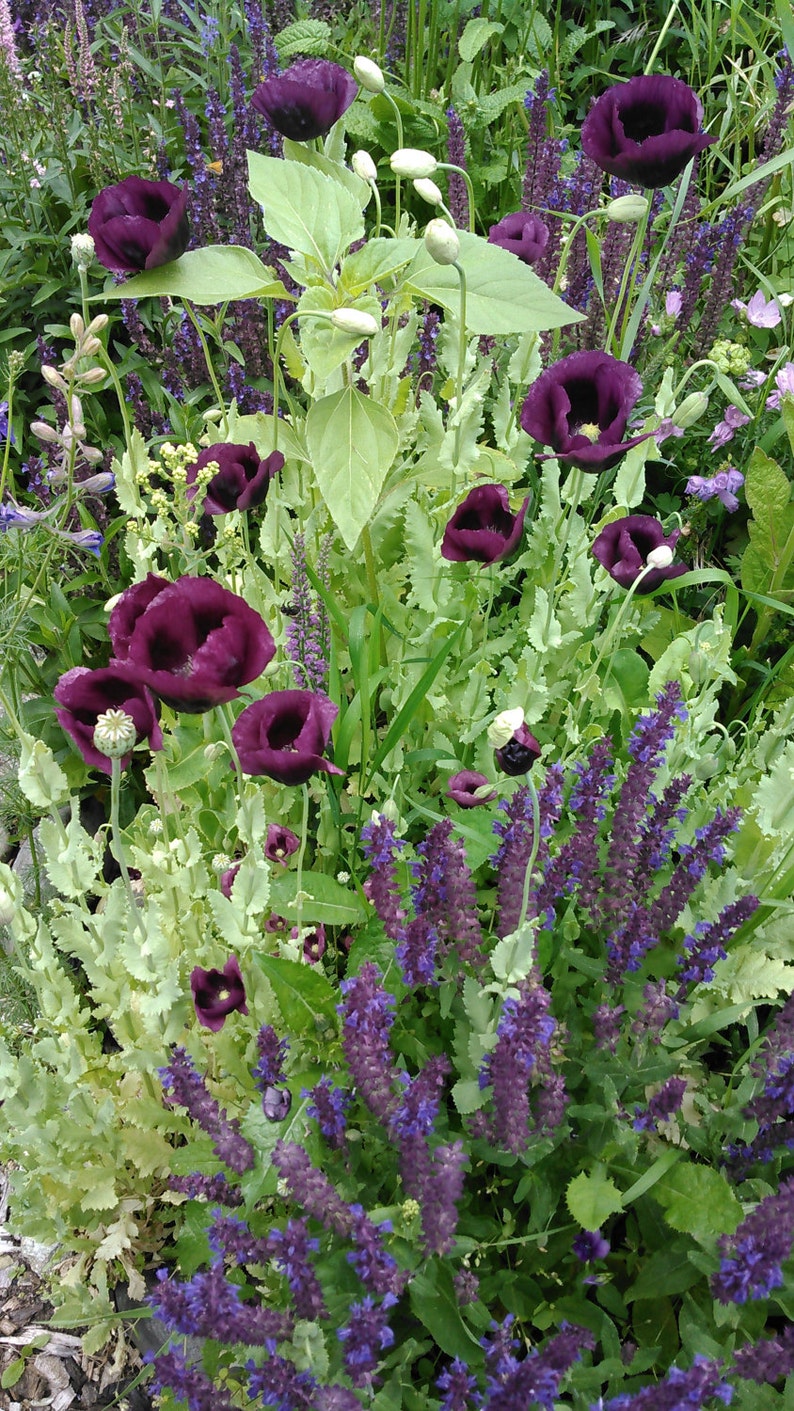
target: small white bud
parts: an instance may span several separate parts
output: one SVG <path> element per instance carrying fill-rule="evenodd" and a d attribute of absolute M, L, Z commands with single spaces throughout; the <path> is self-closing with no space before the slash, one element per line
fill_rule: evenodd
<path fill-rule="evenodd" d="M 48 365 L 43 365 L 41 371 L 45 382 L 52 387 L 60 391 L 65 392 L 67 388 L 67 384 L 61 374 L 55 367 Z"/>
<path fill-rule="evenodd" d="M 47 423 L 40 421 L 35 421 L 30 424 L 30 431 L 40 440 L 52 444 L 61 444 L 61 434 Z"/>
<path fill-rule="evenodd" d="M 443 194 L 435 182 L 429 178 L 420 178 L 414 180 L 413 184 L 415 189 L 421 198 L 433 206 L 439 206 L 443 201 Z"/>
<path fill-rule="evenodd" d="M 646 565 L 649 567 L 659 569 L 668 567 L 673 562 L 674 552 L 670 546 L 662 544 L 650 551 L 646 558 Z"/>
<path fill-rule="evenodd" d="M 18 903 L 14 888 L 14 878 L 10 868 L 5 867 L 4 872 L 8 873 L 9 883 L 6 882 L 4 877 L 0 877 L 0 925 L 5 926 L 10 925 L 18 909 Z"/>
<path fill-rule="evenodd" d="M 81 448 L 81 453 L 84 459 L 91 465 L 97 464 L 104 459 L 104 453 L 97 448 L 84 445 Z"/>
<path fill-rule="evenodd" d="M 93 743 L 99 752 L 112 759 L 120 759 L 134 747 L 137 737 L 137 730 L 134 719 L 121 709 L 110 709 L 98 715 L 93 734 Z"/>
<path fill-rule="evenodd" d="M 81 342 L 80 351 L 81 356 L 91 356 L 99 352 L 102 346 L 100 340 L 92 336 L 86 335 Z"/>
<path fill-rule="evenodd" d="M 501 711 L 490 724 L 487 731 L 487 737 L 491 745 L 496 749 L 501 749 L 509 742 L 525 722 L 524 712 L 520 706 Z"/>
<path fill-rule="evenodd" d="M 71 251 L 72 259 L 79 269 L 87 270 L 93 262 L 95 255 L 95 246 L 93 238 L 88 233 L 78 233 L 71 236 Z"/>
<path fill-rule="evenodd" d="M 443 265 L 452 265 L 458 259 L 460 252 L 460 244 L 457 231 L 442 218 L 437 218 L 430 221 L 425 229 L 424 242 L 429 253 L 436 263 Z"/>
<path fill-rule="evenodd" d="M 341 332 L 358 337 L 367 338 L 374 337 L 379 330 L 379 325 L 373 316 L 363 311 L 343 308 L 334 310 L 330 317 L 332 325 Z"/>
<path fill-rule="evenodd" d="M 707 409 L 709 401 L 708 397 L 703 391 L 697 391 L 688 395 L 677 409 L 673 413 L 671 418 L 675 426 L 684 429 L 694 424 L 704 413 Z"/>
<path fill-rule="evenodd" d="M 105 370 L 100 367 L 93 367 L 80 374 L 80 381 L 87 386 L 97 385 L 105 379 L 106 375 Z"/>
<path fill-rule="evenodd" d="M 605 212 L 608 220 L 617 223 L 638 223 L 646 214 L 649 208 L 649 204 L 646 198 L 633 192 L 613 199 L 607 204 Z"/>
<path fill-rule="evenodd" d="M 369 153 L 363 149 L 355 152 L 351 159 L 351 165 L 355 174 L 368 183 L 374 183 L 377 179 L 377 168 L 374 161 Z"/>
<path fill-rule="evenodd" d="M 88 325 L 86 331 L 87 335 L 95 335 L 104 330 L 107 326 L 109 322 L 109 318 L 107 314 L 102 313 L 95 316 Z"/>
<path fill-rule="evenodd" d="M 72 335 L 75 340 L 81 340 L 85 331 L 85 325 L 82 316 L 75 311 L 70 318 L 69 324 Z"/>
<path fill-rule="evenodd" d="M 356 79 L 366 91 L 375 94 L 383 93 L 386 85 L 384 74 L 376 62 L 364 56 L 358 56 L 354 59 L 353 68 Z"/>
<path fill-rule="evenodd" d="M 433 176 L 438 168 L 438 163 L 431 153 L 421 149 L 402 148 L 395 151 L 390 158 L 390 168 L 398 176 L 415 179 Z"/>

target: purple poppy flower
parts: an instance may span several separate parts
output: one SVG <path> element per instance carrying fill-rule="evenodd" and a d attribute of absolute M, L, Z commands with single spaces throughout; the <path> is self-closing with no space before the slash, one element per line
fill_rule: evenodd
<path fill-rule="evenodd" d="M 682 172 L 692 157 L 717 140 L 701 131 L 703 108 L 694 91 L 681 80 L 665 75 L 641 75 L 607 89 L 590 109 L 581 130 L 581 148 L 603 171 L 636 185 L 657 188 L 667 185 Z"/>
<path fill-rule="evenodd" d="M 178 258 L 187 249 L 191 231 L 186 211 L 189 193 L 187 187 L 180 188 L 167 181 L 151 181 L 134 175 L 100 191 L 94 199 L 88 222 L 88 231 L 94 241 L 97 261 L 113 272 L 129 274 L 160 266 Z"/>
<path fill-rule="evenodd" d="M 254 109 L 265 116 L 278 132 L 292 141 L 306 141 L 326 135 L 355 99 L 359 88 L 352 76 L 342 67 L 327 60 L 310 58 L 298 61 L 284 72 L 265 81 L 256 88 L 251 100 Z"/>
<path fill-rule="evenodd" d="M 449 780 L 446 792 L 447 797 L 467 809 L 492 802 L 497 796 L 496 791 L 490 786 L 489 781 L 485 775 L 477 771 L 463 770 L 452 776 Z M 488 788 L 488 793 L 478 793 L 478 791 Z"/>
<path fill-rule="evenodd" d="M 240 687 L 258 678 L 275 653 L 275 643 L 264 621 L 243 599 L 209 578 L 184 576 L 173 583 L 150 573 L 145 580 L 126 590 L 110 615 L 108 629 L 116 658 L 134 669 L 139 679 L 172 708 L 190 713 L 200 713 L 237 697 Z"/>
<path fill-rule="evenodd" d="M 523 262 L 529 265 L 534 264 L 544 252 L 549 238 L 549 231 L 544 221 L 533 213 L 518 212 L 507 215 L 489 229 L 488 241 L 514 254 Z"/>
<path fill-rule="evenodd" d="M 289 857 L 295 853 L 300 848 L 300 840 L 290 829 L 276 824 L 269 824 L 267 830 L 267 834 L 264 852 L 267 859 L 272 862 L 278 862 L 285 866 Z"/>
<path fill-rule="evenodd" d="M 234 881 L 240 869 L 240 863 L 236 863 L 221 873 L 219 881 L 220 890 L 224 897 L 231 900 L 232 889 Z"/>
<path fill-rule="evenodd" d="M 337 774 L 345 772 L 326 760 L 323 756 L 338 709 L 326 696 L 304 690 L 285 690 L 273 692 L 244 709 L 233 726 L 232 737 L 243 771 L 251 775 L 265 775 L 283 784 L 295 785 L 305 783 L 312 774 L 319 771 Z"/>
<path fill-rule="evenodd" d="M 158 705 L 135 671 L 120 664 L 93 670 L 83 667 L 76 667 L 61 676 L 53 691 L 57 704 L 55 713 L 63 729 L 70 735 L 88 765 L 109 774 L 112 766 L 110 759 L 94 746 L 93 737 L 98 717 L 109 710 L 121 710 L 132 719 L 136 728 L 136 744 L 147 738 L 151 750 L 160 750 L 163 744 L 162 735 L 158 721 Z M 122 770 L 129 766 L 130 753 L 121 758 Z"/>
<path fill-rule="evenodd" d="M 512 738 L 503 746 L 494 751 L 495 762 L 502 772 L 512 777 L 527 773 L 541 753 L 541 746 L 523 722 L 514 732 Z"/>
<path fill-rule="evenodd" d="M 326 936 L 324 924 L 319 923 L 313 931 L 304 937 L 303 946 L 303 960 L 309 964 L 317 964 L 326 950 Z M 292 939 L 298 939 L 298 928 L 294 927 L 291 933 Z"/>
<path fill-rule="evenodd" d="M 690 477 L 684 491 L 704 502 L 717 497 L 729 512 L 734 512 L 739 506 L 739 501 L 735 493 L 744 483 L 745 478 L 742 473 L 733 467 L 729 467 L 709 478 L 697 476 Z"/>
<path fill-rule="evenodd" d="M 525 499 L 521 508 L 515 516 L 510 510 L 507 490 L 504 485 L 486 484 L 475 487 L 458 507 L 446 526 L 441 547 L 441 554 L 445 559 L 457 562 L 472 561 L 488 564 L 497 562 L 509 555 L 520 541 L 530 497 Z"/>
<path fill-rule="evenodd" d="M 629 365 L 602 352 L 580 351 L 562 359 L 543 372 L 530 388 L 521 413 L 521 425 L 527 433 L 543 444 L 551 446 L 557 459 L 589 472 L 598 473 L 614 466 L 628 449 L 646 439 L 645 434 L 623 441 L 629 414 L 643 391 L 640 378 Z"/>
<path fill-rule="evenodd" d="M 270 1121 L 275 1122 L 283 1121 L 289 1114 L 292 1104 L 292 1094 L 288 1089 L 269 1085 L 264 1088 L 262 1106 L 265 1117 Z"/>
<path fill-rule="evenodd" d="M 660 522 L 649 515 L 629 515 L 607 525 L 597 537 L 592 546 L 593 554 L 610 575 L 622 587 L 629 589 L 648 564 L 649 555 L 655 555 L 657 559 L 664 559 L 668 555 L 657 551 L 666 549 L 671 555 L 680 533 L 677 528 L 667 537 Z M 687 564 L 659 563 L 642 581 L 637 590 L 641 594 L 651 592 L 664 581 L 675 578 L 687 572 Z"/>
<path fill-rule="evenodd" d="M 217 443 L 202 451 L 193 465 L 187 468 L 187 486 L 194 487 L 199 471 L 212 462 L 217 463 L 219 470 L 209 482 L 203 504 L 204 513 L 211 515 L 222 515 L 234 510 L 244 511 L 260 505 L 265 499 L 270 481 L 284 466 L 284 457 L 278 450 L 262 460 L 253 442 L 247 444 Z M 192 498 L 196 493 L 189 488 L 187 497 Z"/>
<path fill-rule="evenodd" d="M 215 1033 L 222 1028 L 228 1015 L 236 1010 L 247 1015 L 246 993 L 238 962 L 234 955 L 230 955 L 222 971 L 216 969 L 206 970 L 197 966 L 192 971 L 190 981 L 196 1014 L 200 1023 Z"/>

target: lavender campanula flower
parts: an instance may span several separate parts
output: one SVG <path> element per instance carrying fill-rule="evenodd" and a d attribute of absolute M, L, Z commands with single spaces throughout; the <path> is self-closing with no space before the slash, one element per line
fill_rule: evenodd
<path fill-rule="evenodd" d="M 776 390 L 771 393 L 767 399 L 765 405 L 767 410 L 778 410 L 781 404 L 781 398 L 785 396 L 794 397 L 794 362 L 787 362 L 775 375 Z"/>
<path fill-rule="evenodd" d="M 293 141 L 309 141 L 317 137 L 324 137 L 352 103 L 357 95 L 358 87 L 352 76 L 337 64 L 323 59 L 302 59 L 282 73 L 269 78 L 255 89 L 251 102 L 255 110 L 263 114 L 278 132 Z"/>
<path fill-rule="evenodd" d="M 715 427 L 708 439 L 709 444 L 719 449 L 732 440 L 735 434 L 736 430 L 749 423 L 750 417 L 745 414 L 737 407 L 731 404 L 726 408 L 723 418 Z"/>
<path fill-rule="evenodd" d="M 681 1107 L 687 1085 L 686 1080 L 673 1076 L 665 1081 L 657 1092 L 650 1098 L 644 1111 L 640 1106 L 635 1106 L 634 1131 L 653 1131 L 659 1121 L 668 1121 Z"/>
<path fill-rule="evenodd" d="M 303 1096 L 310 1096 L 311 1100 L 307 1105 L 307 1114 L 317 1121 L 321 1133 L 328 1145 L 335 1149 L 340 1149 L 344 1145 L 347 1123 L 346 1114 L 352 1100 L 351 1095 L 345 1090 L 334 1085 L 327 1077 L 322 1077 L 312 1090 L 305 1090 Z"/>
<path fill-rule="evenodd" d="M 448 204 L 449 210 L 457 226 L 467 228 L 469 223 L 469 201 L 467 185 L 464 178 L 458 172 L 448 172 Z M 450 106 L 446 113 L 448 123 L 447 162 L 467 171 L 465 145 L 465 135 L 462 122 L 455 108 Z"/>
<path fill-rule="evenodd" d="M 394 1295 L 386 1294 L 378 1307 L 369 1295 L 359 1302 L 351 1304 L 348 1324 L 337 1330 L 337 1336 L 343 1344 L 343 1355 L 344 1367 L 354 1386 L 359 1388 L 370 1387 L 384 1350 L 393 1344 L 394 1336 L 386 1320 L 389 1309 L 397 1302 Z"/>
<path fill-rule="evenodd" d="M 489 564 L 500 562 L 512 553 L 520 541 L 530 497 L 525 498 L 519 511 L 514 515 L 510 509 L 507 488 L 502 485 L 483 484 L 475 487 L 458 507 L 446 526 L 440 550 L 442 557 L 450 561 Z"/>
<path fill-rule="evenodd" d="M 214 1032 L 220 1031 L 228 1015 L 236 1011 L 247 1014 L 246 993 L 237 958 L 231 954 L 222 970 L 214 969 L 206 970 L 198 966 L 192 970 L 190 981 L 196 1015 L 202 1025 Z"/>
<path fill-rule="evenodd" d="M 639 1392 L 622 1394 L 605 1402 L 591 1404 L 590 1411 L 670 1411 L 674 1408 L 689 1411 L 704 1411 L 713 1404 L 712 1398 L 716 1397 L 726 1405 L 732 1400 L 732 1388 L 723 1379 L 724 1370 L 722 1362 L 708 1359 L 698 1354 L 687 1371 L 673 1366 L 666 1377 L 643 1388 Z"/>
<path fill-rule="evenodd" d="M 704 502 L 717 498 L 730 513 L 739 508 L 739 501 L 735 493 L 744 484 L 745 476 L 732 466 L 709 477 L 694 476 L 689 478 L 684 491 Z"/>
<path fill-rule="evenodd" d="M 166 181 L 153 182 L 134 175 L 99 192 L 94 199 L 88 221 L 88 231 L 94 241 L 97 260 L 111 271 L 127 274 L 157 267 L 178 258 L 186 249 L 191 235 L 187 215 L 188 190 Z"/>
<path fill-rule="evenodd" d="M 295 665 L 295 675 L 299 687 L 320 692 L 324 691 L 327 683 L 329 666 L 330 634 L 328 614 L 321 600 L 313 595 L 308 577 L 304 535 L 295 533 L 292 552 L 292 599 L 286 627 L 286 640 L 289 653 Z M 332 539 L 328 535 L 321 546 L 317 567 L 319 580 L 327 586 L 328 580 L 327 559 Z"/>
<path fill-rule="evenodd" d="M 364 884 L 365 894 L 372 903 L 383 924 L 387 935 L 391 939 L 397 941 L 402 939 L 406 914 L 402 906 L 397 875 L 397 856 L 405 846 L 404 842 L 396 837 L 393 823 L 383 815 L 378 815 L 361 829 L 362 849 L 372 868 L 371 874 Z"/>
<path fill-rule="evenodd" d="M 789 1257 L 794 1237 L 794 1178 L 782 1183 L 777 1191 L 761 1201 L 750 1214 L 744 1218 L 732 1235 L 721 1235 L 718 1245 L 722 1258 L 720 1269 L 711 1282 L 712 1292 L 721 1303 L 742 1303 L 767 1296 L 784 1283 L 782 1265 Z"/>
<path fill-rule="evenodd" d="M 194 1121 L 212 1138 L 215 1155 L 239 1175 L 253 1168 L 255 1157 L 253 1149 L 241 1134 L 236 1119 L 229 1121 L 225 1112 L 212 1096 L 185 1049 L 177 1046 L 173 1050 L 170 1064 L 158 1071 L 164 1091 L 164 1100 L 169 1106 L 182 1105 Z"/>
<path fill-rule="evenodd" d="M 543 445 L 548 445 L 558 460 L 595 474 L 616 465 L 628 449 L 646 439 L 645 434 L 623 441 L 629 415 L 643 390 L 640 378 L 628 364 L 601 352 L 580 351 L 562 359 L 545 370 L 530 387 L 522 408 L 520 419 L 523 430 Z"/>
<path fill-rule="evenodd" d="M 387 1122 L 397 1106 L 396 1087 L 397 1072 L 389 1045 L 389 1034 L 394 1018 L 395 998 L 383 989 L 379 969 L 373 962 L 367 960 L 355 976 L 341 982 L 343 1001 L 339 1008 L 342 1019 L 342 1046 L 356 1089 L 364 1102 L 379 1120 Z"/>
<path fill-rule="evenodd" d="M 693 157 L 718 139 L 701 132 L 703 109 L 695 93 L 681 80 L 665 75 L 640 75 L 606 90 L 590 109 L 580 132 L 583 151 L 606 172 L 640 186 L 656 188 L 666 186 L 681 173 Z"/>
<path fill-rule="evenodd" d="M 731 307 L 743 313 L 748 323 L 752 326 L 760 328 L 775 328 L 782 322 L 782 316 L 779 305 L 775 299 L 767 300 L 764 295 L 763 291 L 759 289 L 747 302 L 737 299 L 731 300 Z"/>

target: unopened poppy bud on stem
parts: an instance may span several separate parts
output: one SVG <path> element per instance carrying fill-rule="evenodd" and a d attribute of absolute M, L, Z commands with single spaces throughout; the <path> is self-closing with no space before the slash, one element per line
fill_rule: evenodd
<path fill-rule="evenodd" d="M 354 73 L 357 80 L 365 90 L 374 94 L 381 94 L 385 88 L 385 78 L 381 69 L 374 61 L 364 56 L 357 56 L 354 60 L 353 67 Z"/>
<path fill-rule="evenodd" d="M 131 716 L 121 709 L 112 708 L 98 715 L 93 734 L 93 744 L 100 753 L 111 759 L 120 759 L 134 747 L 137 737 L 137 731 L 135 723 Z"/>
<path fill-rule="evenodd" d="M 438 162 L 432 154 L 422 149 L 402 148 L 391 154 L 390 161 L 390 166 L 395 175 L 412 179 L 419 179 L 433 176 L 438 168 Z"/>
<path fill-rule="evenodd" d="M 428 252 L 436 263 L 443 265 L 453 265 L 457 260 L 460 253 L 460 242 L 456 231 L 443 218 L 437 218 L 430 221 L 425 230 L 424 241 Z"/>
<path fill-rule="evenodd" d="M 374 161 L 369 153 L 363 149 L 355 152 L 351 159 L 351 166 L 355 174 L 368 183 L 374 183 L 377 179 L 377 168 Z"/>
<path fill-rule="evenodd" d="M 646 198 L 636 193 L 631 193 L 612 199 L 606 207 L 605 213 L 608 220 L 617 223 L 637 223 L 648 213 L 649 203 Z"/>
<path fill-rule="evenodd" d="M 349 309 L 336 309 L 330 315 L 331 322 L 335 328 L 344 333 L 364 338 L 372 338 L 379 330 L 378 324 L 373 316 L 361 310 Z"/>
<path fill-rule="evenodd" d="M 413 184 L 418 195 L 432 206 L 440 206 L 443 202 L 443 194 L 435 182 L 429 178 L 420 178 L 414 180 Z"/>
<path fill-rule="evenodd" d="M 697 391 L 688 395 L 677 409 L 673 413 L 671 418 L 675 426 L 685 429 L 697 422 L 707 409 L 709 400 L 707 395 L 701 391 Z"/>

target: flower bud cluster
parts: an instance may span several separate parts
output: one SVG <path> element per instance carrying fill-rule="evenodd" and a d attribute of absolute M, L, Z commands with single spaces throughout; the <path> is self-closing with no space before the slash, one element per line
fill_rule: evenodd
<path fill-rule="evenodd" d="M 50 365 L 42 365 L 42 375 L 46 383 L 63 397 L 66 408 L 66 419 L 60 430 L 43 420 L 31 422 L 31 430 L 41 442 L 62 448 L 62 462 L 60 467 L 55 467 L 50 477 L 54 482 L 66 480 L 69 466 L 73 465 L 78 451 L 83 461 L 90 465 L 98 464 L 104 458 L 101 449 L 85 444 L 86 430 L 81 397 L 89 393 L 105 380 L 105 370 L 98 364 L 81 369 L 80 364 L 86 359 L 93 357 L 103 348 L 98 335 L 108 325 L 108 316 L 100 313 L 86 326 L 81 314 L 74 312 L 70 319 L 70 328 L 75 344 L 74 352 L 57 368 Z"/>

